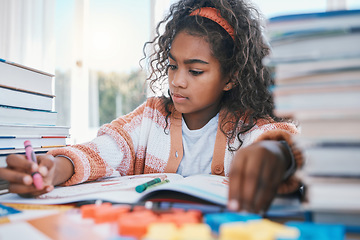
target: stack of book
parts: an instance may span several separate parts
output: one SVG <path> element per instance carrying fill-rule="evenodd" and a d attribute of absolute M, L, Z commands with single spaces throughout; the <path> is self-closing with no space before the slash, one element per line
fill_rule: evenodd
<path fill-rule="evenodd" d="M 0 58 L 0 167 L 6 166 L 6 156 L 12 153 L 22 154 L 25 152 L 24 145 L 24 140 L 30 140 L 34 149 L 35 153 L 45 153 L 50 149 L 56 147 L 62 147 L 67 145 L 67 141 L 70 136 L 68 127 L 56 125 L 57 117 L 57 112 L 54 111 L 54 75 L 4 60 Z"/>
<path fill-rule="evenodd" d="M 313 212 L 313 220 L 319 222 L 336 222 L 344 224 L 353 229 L 360 229 L 360 174 L 360 10 L 343 10 L 337 11 L 280 16 L 269 19 L 267 27 L 267 34 L 272 50 L 271 55 L 263 62 L 273 69 L 275 86 L 273 90 L 276 113 L 278 116 L 291 117 L 298 121 L 301 133 L 297 139 L 298 143 L 302 148 L 306 159 L 304 168 L 299 172 L 306 188 L 306 202 L 303 206 Z"/>

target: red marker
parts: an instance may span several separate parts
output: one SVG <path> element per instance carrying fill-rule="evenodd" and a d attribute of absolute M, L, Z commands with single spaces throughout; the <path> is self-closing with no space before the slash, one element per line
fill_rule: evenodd
<path fill-rule="evenodd" d="M 24 142 L 25 149 L 26 155 L 28 160 L 32 162 L 37 163 L 36 157 L 34 152 L 32 148 L 31 142 L 28 140 Z M 43 188 L 43 181 L 42 177 L 39 172 L 33 172 L 32 175 L 34 184 L 37 189 L 40 190 Z"/>

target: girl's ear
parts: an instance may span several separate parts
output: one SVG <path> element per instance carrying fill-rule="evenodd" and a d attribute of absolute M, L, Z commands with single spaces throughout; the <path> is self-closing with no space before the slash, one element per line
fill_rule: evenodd
<path fill-rule="evenodd" d="M 223 89 L 223 91 L 228 91 L 235 87 L 237 84 L 237 79 L 236 81 L 238 73 L 236 74 L 234 75 L 236 76 L 231 77 L 229 74 L 227 77 L 227 82 Z"/>
<path fill-rule="evenodd" d="M 223 90 L 226 91 L 228 91 L 232 89 L 235 85 L 236 84 L 232 81 L 230 81 L 224 86 Z"/>

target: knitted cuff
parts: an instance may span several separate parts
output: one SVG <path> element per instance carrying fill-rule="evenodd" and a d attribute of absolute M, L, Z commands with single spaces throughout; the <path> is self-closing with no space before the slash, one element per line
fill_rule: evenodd
<path fill-rule="evenodd" d="M 294 169 L 291 170 L 293 174 L 296 170 L 301 168 L 304 162 L 303 157 L 301 150 L 297 148 L 294 142 L 290 133 L 284 130 L 278 129 L 274 129 L 276 130 L 271 130 L 266 132 L 262 134 L 257 138 L 255 142 L 265 140 L 286 141 L 292 154 L 295 164 Z M 280 194 L 286 194 L 294 192 L 301 186 L 300 180 L 296 177 L 294 175 L 290 175 L 289 177 L 282 182 L 278 188 L 277 193 Z"/>
<path fill-rule="evenodd" d="M 66 181 L 59 186 L 68 186 L 84 182 L 84 169 L 83 164 L 76 164 L 76 161 L 81 161 L 77 158 L 76 154 L 69 150 L 68 147 L 64 147 L 66 148 L 60 148 L 49 151 L 48 154 L 50 154 L 54 156 L 54 157 L 59 156 L 65 157 L 71 161 L 74 167 L 74 174 Z"/>

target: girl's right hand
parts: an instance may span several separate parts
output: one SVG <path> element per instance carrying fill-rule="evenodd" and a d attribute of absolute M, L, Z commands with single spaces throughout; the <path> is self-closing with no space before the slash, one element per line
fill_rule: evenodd
<path fill-rule="evenodd" d="M 8 155 L 6 159 L 7 167 L 3 168 L 0 168 L 0 174 L 1 178 L 9 182 L 8 190 L 13 193 L 17 193 L 24 196 L 34 196 L 49 192 L 54 189 L 54 178 L 55 168 L 54 157 L 48 154 L 36 155 L 38 164 L 34 163 L 27 160 L 25 155 L 13 154 Z M 43 185 L 42 189 L 38 189 L 34 186 L 33 181 L 31 174 L 33 172 L 39 172 L 43 179 Z"/>

